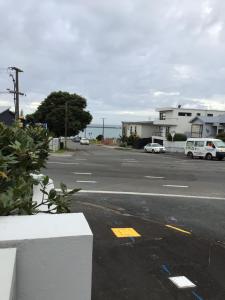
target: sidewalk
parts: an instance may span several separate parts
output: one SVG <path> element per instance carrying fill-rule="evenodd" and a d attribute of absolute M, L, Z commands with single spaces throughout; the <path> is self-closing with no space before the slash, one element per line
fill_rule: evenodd
<path fill-rule="evenodd" d="M 145 153 L 144 150 L 145 149 L 139 149 L 124 147 L 122 147 L 115 145 L 114 146 L 108 145 L 99 144 L 98 146 L 102 146 L 102 147 L 110 149 L 114 149 L 124 151 L 134 152 L 141 153 Z M 184 158 L 186 157 L 184 153 L 178 152 L 167 152 L 164 154 L 163 155 L 173 156 L 177 157 Z"/>

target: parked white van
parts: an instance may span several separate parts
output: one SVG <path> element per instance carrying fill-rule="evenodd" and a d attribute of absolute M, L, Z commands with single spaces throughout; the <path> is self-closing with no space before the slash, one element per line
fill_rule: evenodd
<path fill-rule="evenodd" d="M 221 160 L 225 157 L 225 143 L 222 141 L 218 139 L 208 138 L 188 138 L 186 142 L 185 150 L 185 154 L 189 157 L 191 158 L 195 157 L 204 158 L 208 160 L 212 160 L 214 158 Z"/>

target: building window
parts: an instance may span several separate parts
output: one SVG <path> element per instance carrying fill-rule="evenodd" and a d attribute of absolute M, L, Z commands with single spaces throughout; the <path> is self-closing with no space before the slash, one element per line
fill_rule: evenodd
<path fill-rule="evenodd" d="M 170 127 L 166 127 L 166 135 L 167 137 L 170 132 Z"/>
<path fill-rule="evenodd" d="M 160 112 L 159 120 L 160 119 L 161 120 L 165 120 L 166 118 L 166 114 L 164 112 Z"/>
<path fill-rule="evenodd" d="M 203 126 L 201 125 L 196 124 L 192 124 L 191 129 L 191 137 L 202 137 Z"/>
<path fill-rule="evenodd" d="M 178 116 L 192 116 L 192 113 L 184 112 L 178 112 Z"/>
<path fill-rule="evenodd" d="M 201 116 L 201 114 L 199 113 L 195 114 L 198 116 Z"/>
<path fill-rule="evenodd" d="M 137 126 L 135 126 L 135 130 L 134 131 L 135 135 L 137 135 Z"/>
<path fill-rule="evenodd" d="M 130 135 L 132 135 L 132 125 L 130 128 Z"/>
<path fill-rule="evenodd" d="M 213 117 L 213 114 L 210 113 L 206 115 L 209 117 Z"/>

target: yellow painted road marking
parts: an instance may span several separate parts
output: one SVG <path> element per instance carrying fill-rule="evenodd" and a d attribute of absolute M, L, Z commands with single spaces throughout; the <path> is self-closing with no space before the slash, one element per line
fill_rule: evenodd
<path fill-rule="evenodd" d="M 115 235 L 115 236 L 119 238 L 130 237 L 139 237 L 141 236 L 137 231 L 132 228 L 111 228 L 111 229 Z"/>
<path fill-rule="evenodd" d="M 167 227 L 181 232 L 186 234 L 190 235 L 193 233 L 190 232 L 179 228 L 171 225 L 164 225 Z"/>

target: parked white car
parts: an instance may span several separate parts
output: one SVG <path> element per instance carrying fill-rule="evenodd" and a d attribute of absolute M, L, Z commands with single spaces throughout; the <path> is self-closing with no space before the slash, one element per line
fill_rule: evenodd
<path fill-rule="evenodd" d="M 146 152 L 157 153 L 165 153 L 166 151 L 165 147 L 157 143 L 151 143 L 147 144 L 144 148 L 145 153 Z"/>
<path fill-rule="evenodd" d="M 89 139 L 85 138 L 81 138 L 80 141 L 80 145 L 89 145 L 90 144 Z"/>

